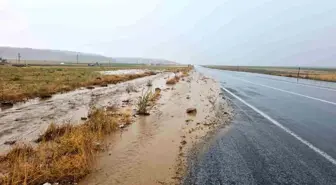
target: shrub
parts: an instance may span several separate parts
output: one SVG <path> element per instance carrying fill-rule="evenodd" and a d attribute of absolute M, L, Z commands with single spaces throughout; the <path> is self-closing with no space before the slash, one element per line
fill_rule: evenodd
<path fill-rule="evenodd" d="M 99 143 L 102 142 L 102 136 L 110 133 L 119 127 L 117 122 L 130 123 L 130 115 L 125 113 L 111 114 L 103 109 L 94 109 L 90 116 L 90 119 L 83 124 L 74 126 L 69 124 L 63 125 L 59 125 L 51 124 L 43 135 L 40 136 L 38 145 L 34 148 L 29 145 L 17 145 L 7 154 L 0 157 L 0 173 L 4 174 L 0 178 L 0 184 L 16 185 L 23 184 L 39 185 L 47 182 L 51 183 L 70 184 L 77 182 L 86 175 L 91 172 L 93 165 L 95 153 L 101 148 Z"/>
<path fill-rule="evenodd" d="M 133 84 L 128 84 L 126 88 L 126 92 L 128 93 L 133 92 L 137 92 Z"/>
<path fill-rule="evenodd" d="M 149 87 L 151 87 L 153 85 L 151 80 L 148 80 L 146 85 Z"/>
<path fill-rule="evenodd" d="M 175 78 L 171 78 L 166 81 L 166 84 L 171 85 L 173 85 L 177 83 L 178 82 L 178 78 L 174 77 Z"/>
<path fill-rule="evenodd" d="M 137 104 L 137 110 L 138 114 L 143 115 L 149 115 L 148 110 L 150 109 L 149 105 L 150 107 L 150 102 L 153 96 L 153 94 L 151 90 L 149 90 L 145 93 L 141 93 L 143 94 L 139 97 Z"/>

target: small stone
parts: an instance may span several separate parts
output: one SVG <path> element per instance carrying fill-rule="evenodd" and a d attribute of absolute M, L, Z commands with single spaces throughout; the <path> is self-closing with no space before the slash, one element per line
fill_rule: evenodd
<path fill-rule="evenodd" d="M 14 104 L 11 102 L 1 102 L 0 105 L 4 107 L 13 107 Z"/>
<path fill-rule="evenodd" d="M 86 88 L 91 90 L 95 88 L 94 86 L 90 86 L 86 87 Z"/>
<path fill-rule="evenodd" d="M 101 144 L 99 142 L 95 142 L 93 143 L 96 148 L 100 148 Z"/>
<path fill-rule="evenodd" d="M 194 121 L 192 119 L 188 119 L 184 121 L 188 123 Z"/>
<path fill-rule="evenodd" d="M 52 185 L 48 182 L 47 182 L 42 185 Z"/>
<path fill-rule="evenodd" d="M 104 87 L 108 87 L 108 84 L 102 84 L 99 86 Z"/>
<path fill-rule="evenodd" d="M 81 117 L 81 120 L 85 121 L 86 120 L 89 118 L 85 117 Z"/>
<path fill-rule="evenodd" d="M 186 111 L 186 113 L 190 114 L 195 113 L 193 114 L 197 113 L 197 109 L 195 108 L 188 108 Z"/>
<path fill-rule="evenodd" d="M 180 142 L 182 143 L 180 144 L 184 145 L 188 143 L 184 140 Z"/>
<path fill-rule="evenodd" d="M 186 99 L 190 99 L 190 96 L 187 96 Z"/>
<path fill-rule="evenodd" d="M 16 142 L 16 140 L 11 140 L 13 141 L 5 141 L 4 144 L 7 145 L 14 145 Z"/>
<path fill-rule="evenodd" d="M 122 100 L 123 103 L 129 103 L 130 101 L 130 99 L 125 99 L 127 100 Z"/>
<path fill-rule="evenodd" d="M 119 125 L 119 129 L 120 127 L 121 129 L 125 127 L 125 126 L 126 125 L 123 124 Z"/>

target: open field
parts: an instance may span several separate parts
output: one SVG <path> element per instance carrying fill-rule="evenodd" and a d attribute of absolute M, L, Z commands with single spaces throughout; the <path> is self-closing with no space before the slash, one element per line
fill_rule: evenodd
<path fill-rule="evenodd" d="M 40 60 L 22 60 L 19 62 L 16 60 L 11 59 L 6 61 L 10 63 L 10 64 L 15 65 L 19 64 L 23 65 L 36 66 L 70 66 L 85 67 L 89 65 L 87 64 L 95 64 L 96 62 L 97 61 L 87 62 L 83 62 L 79 61 L 78 63 L 75 61 L 60 61 Z M 140 64 L 134 63 L 121 63 L 104 61 L 102 62 L 97 62 L 103 67 L 128 67 L 126 68 L 133 67 L 149 67 L 147 66 L 153 67 L 157 66 L 158 67 L 166 67 L 170 65 L 152 65 L 143 64 L 139 63 Z M 171 65 L 172 66 L 177 66 L 175 65 Z"/>
<path fill-rule="evenodd" d="M 113 84 L 137 78 L 155 74 L 152 72 L 146 72 L 142 74 L 111 75 L 103 75 L 97 72 L 100 71 L 108 71 L 122 69 L 139 69 L 160 70 L 177 71 L 183 68 L 183 66 L 143 66 L 126 65 L 118 67 L 105 67 L 69 66 L 38 66 L 22 67 L 0 66 L 0 102 L 9 102 L 14 103 L 37 97 L 43 98 L 47 98 L 56 93 L 68 92 L 80 87 L 87 87 L 96 85 L 103 86 L 109 84 Z"/>
<path fill-rule="evenodd" d="M 209 68 L 227 70 L 248 72 L 266 74 L 273 75 L 290 77 L 306 79 L 318 80 L 323 81 L 336 82 L 336 68 L 314 68 L 310 67 L 302 68 L 300 70 L 300 74 L 298 68 L 290 67 L 270 67 L 248 66 L 220 66 L 212 65 L 210 66 L 204 66 Z"/>

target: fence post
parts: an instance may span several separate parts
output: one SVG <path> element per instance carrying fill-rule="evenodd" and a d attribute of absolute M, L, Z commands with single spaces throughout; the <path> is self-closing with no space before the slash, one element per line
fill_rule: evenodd
<path fill-rule="evenodd" d="M 299 80 L 300 71 L 300 68 L 299 66 L 297 77 L 297 84 Z"/>

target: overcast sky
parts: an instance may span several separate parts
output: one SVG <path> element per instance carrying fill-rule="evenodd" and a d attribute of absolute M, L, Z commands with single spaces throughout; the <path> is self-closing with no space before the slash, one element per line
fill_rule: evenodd
<path fill-rule="evenodd" d="M 113 57 L 146 57 L 167 59 L 182 63 L 205 64 L 241 65 L 265 65 L 296 66 L 300 65 L 317 66 L 336 66 L 336 0 L 192 0 L 28 0 L 0 0 L 0 45 L 7 46 L 60 49 L 95 53 Z"/>

